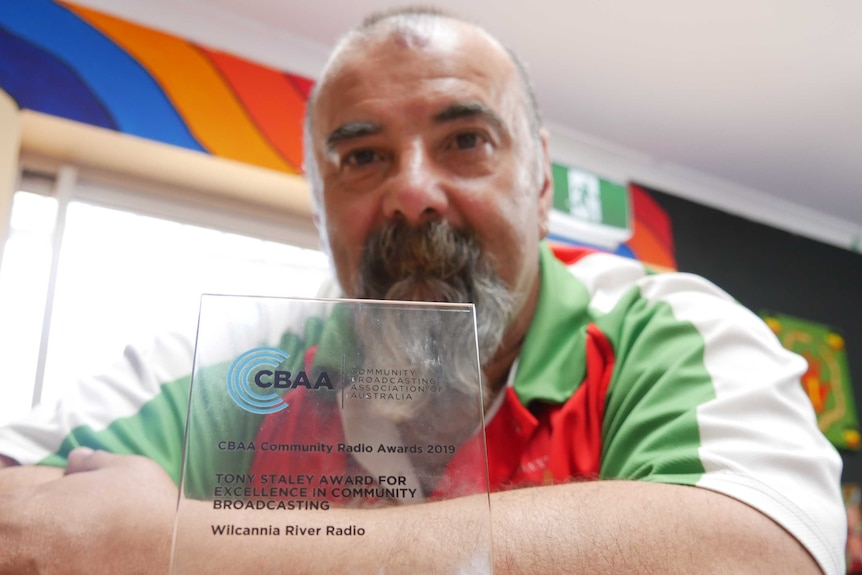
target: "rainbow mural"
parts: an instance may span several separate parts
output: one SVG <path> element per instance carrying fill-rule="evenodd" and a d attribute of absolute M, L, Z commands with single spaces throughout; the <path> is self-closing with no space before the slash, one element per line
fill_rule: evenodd
<path fill-rule="evenodd" d="M 647 264 L 656 271 L 677 271 L 673 233 L 670 218 L 664 210 L 645 190 L 634 184 L 630 184 L 628 188 L 633 216 L 633 235 L 624 245 L 633 257 Z"/>
<path fill-rule="evenodd" d="M 196 151 L 288 173 L 302 172 L 302 122 L 312 81 L 307 78 L 277 70 L 105 14 L 68 3 L 45 0 L 1 0 L 0 5 L 0 87 L 12 97 L 20 107 Z"/>

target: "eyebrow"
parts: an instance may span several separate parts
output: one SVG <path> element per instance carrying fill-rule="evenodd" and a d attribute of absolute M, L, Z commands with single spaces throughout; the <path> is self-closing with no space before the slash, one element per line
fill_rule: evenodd
<path fill-rule="evenodd" d="M 464 102 L 450 105 L 433 116 L 433 122 L 440 124 L 451 122 L 466 118 L 483 118 L 501 130 L 508 131 L 504 122 L 492 109 L 480 102 Z M 327 136 L 325 143 L 327 150 L 331 151 L 342 142 L 382 133 L 383 127 L 379 123 L 367 121 L 357 121 L 349 122 L 338 127 Z"/>
<path fill-rule="evenodd" d="M 340 126 L 331 132 L 327 137 L 325 143 L 327 149 L 331 151 L 341 142 L 359 138 L 380 133 L 383 127 L 378 123 L 365 121 L 358 121 L 356 122 L 350 122 Z"/>
<path fill-rule="evenodd" d="M 473 101 L 453 104 L 447 107 L 433 117 L 433 120 L 437 123 L 443 123 L 455 121 L 465 118 L 480 118 L 486 120 L 501 130 L 508 131 L 504 122 L 493 110 L 486 105 L 480 102 Z"/>

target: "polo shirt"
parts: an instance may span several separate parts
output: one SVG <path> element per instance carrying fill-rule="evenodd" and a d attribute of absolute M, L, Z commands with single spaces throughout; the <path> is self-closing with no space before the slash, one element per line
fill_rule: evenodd
<path fill-rule="evenodd" d="M 762 511 L 796 537 L 828 573 L 843 573 L 846 526 L 840 490 L 841 459 L 818 430 L 814 413 L 799 381 L 806 368 L 804 360 L 784 349 L 763 322 L 710 282 L 693 274 L 649 274 L 640 263 L 613 255 L 577 250 L 560 250 L 555 258 L 548 246 L 541 245 L 541 287 L 536 312 L 507 386 L 485 418 L 489 477 L 491 490 L 591 479 L 638 480 L 694 486 L 723 493 Z M 175 481 L 179 478 L 193 347 L 187 338 L 173 336 L 161 339 L 149 350 L 128 349 L 124 360 L 102 375 L 77 382 L 58 404 L 40 406 L 24 420 L 0 429 L 0 452 L 21 462 L 62 466 L 70 449 L 80 444 L 117 453 L 146 455 L 162 465 Z M 258 331 L 246 335 L 249 349 L 265 340 L 301 358 L 319 343 L 322 327 L 311 321 L 303 334 L 287 333 L 276 318 L 261 318 Z M 284 438 L 296 432 L 276 415 L 244 423 L 259 430 L 258 437 Z M 256 457 L 253 452 L 239 454 L 238 468 L 272 472 L 290 463 L 288 459 Z M 227 367 L 230 357 L 209 367 L 216 374 Z M 458 465 L 458 453 L 449 466 Z"/>

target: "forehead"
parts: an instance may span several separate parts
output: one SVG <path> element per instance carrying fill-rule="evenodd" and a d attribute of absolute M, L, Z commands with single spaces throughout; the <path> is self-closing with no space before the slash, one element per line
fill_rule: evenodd
<path fill-rule="evenodd" d="M 342 123 L 362 120 L 364 115 L 385 115 L 386 111 L 430 116 L 445 107 L 464 102 L 479 102 L 503 115 L 516 112 L 519 104 L 523 101 L 515 67 L 505 50 L 482 30 L 460 22 L 439 20 L 436 25 L 407 30 L 389 26 L 370 36 L 356 39 L 343 46 L 330 65 L 321 82 L 314 106 L 313 118 L 317 137 Z"/>

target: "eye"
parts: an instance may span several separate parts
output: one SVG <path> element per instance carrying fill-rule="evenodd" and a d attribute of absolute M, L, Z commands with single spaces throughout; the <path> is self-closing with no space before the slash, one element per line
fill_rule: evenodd
<path fill-rule="evenodd" d="M 343 163 L 347 165 L 357 167 L 366 166 L 382 159 L 378 153 L 372 149 L 359 149 L 361 150 L 356 150 L 349 153 L 343 158 Z"/>
<path fill-rule="evenodd" d="M 450 145 L 452 148 L 460 150 L 466 150 L 475 148 L 482 144 L 484 140 L 483 136 L 477 132 L 463 132 L 455 135 Z"/>

